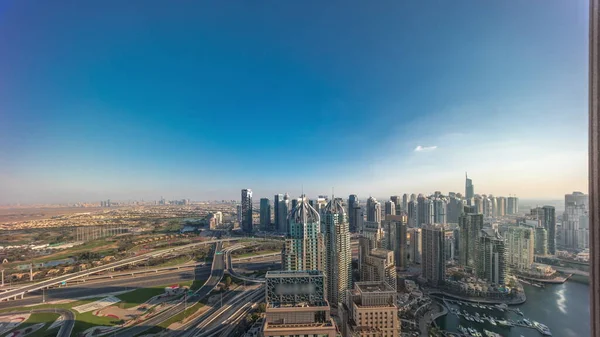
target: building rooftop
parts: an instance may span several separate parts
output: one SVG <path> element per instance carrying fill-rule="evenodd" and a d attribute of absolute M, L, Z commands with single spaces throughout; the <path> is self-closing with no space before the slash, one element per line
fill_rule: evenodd
<path fill-rule="evenodd" d="M 307 270 L 303 271 L 267 271 L 266 276 L 267 278 L 272 277 L 299 277 L 318 276 L 323 275 L 321 271 L 315 270 Z"/>
<path fill-rule="evenodd" d="M 355 285 L 360 292 L 365 293 L 370 293 L 391 292 L 395 292 L 395 291 L 392 287 L 387 284 L 383 282 L 359 282 L 355 283 Z"/>
<path fill-rule="evenodd" d="M 371 250 L 370 254 L 379 257 L 383 258 L 387 258 L 387 256 L 391 251 L 386 249 L 380 248 L 375 248 Z"/>

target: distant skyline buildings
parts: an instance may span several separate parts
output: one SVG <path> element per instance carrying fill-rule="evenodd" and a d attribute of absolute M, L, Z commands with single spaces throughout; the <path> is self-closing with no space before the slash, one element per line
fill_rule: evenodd
<path fill-rule="evenodd" d="M 381 223 L 381 204 L 374 197 L 370 197 L 367 199 L 366 210 L 367 216 L 366 221 L 373 222 L 377 222 Z"/>
<path fill-rule="evenodd" d="M 270 230 L 271 228 L 271 204 L 269 199 L 267 198 L 261 198 L 260 201 L 260 226 L 261 230 L 266 231 Z"/>
<path fill-rule="evenodd" d="M 240 226 L 244 232 L 249 233 L 253 232 L 253 218 L 252 214 L 253 212 L 252 207 L 253 209 L 252 198 L 252 189 L 242 189 L 241 194 L 241 209 L 242 213 Z"/>

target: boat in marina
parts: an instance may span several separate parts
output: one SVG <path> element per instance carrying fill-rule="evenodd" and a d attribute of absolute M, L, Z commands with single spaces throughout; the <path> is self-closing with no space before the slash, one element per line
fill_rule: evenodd
<path fill-rule="evenodd" d="M 484 332 L 487 337 L 503 337 L 503 336 L 497 333 L 484 329 Z"/>
<path fill-rule="evenodd" d="M 461 332 L 461 333 L 466 335 L 467 333 L 468 335 L 468 330 L 460 325 L 458 327 L 459 332 Z"/>
<path fill-rule="evenodd" d="M 499 320 L 496 322 L 502 326 L 510 326 L 508 327 L 514 326 L 514 324 L 506 320 Z"/>
<path fill-rule="evenodd" d="M 490 323 L 495 326 L 497 325 L 496 320 L 495 322 L 494 318 L 490 317 L 489 320 Z"/>
<path fill-rule="evenodd" d="M 547 326 L 541 323 L 534 321 L 533 322 L 533 326 L 541 333 L 546 336 L 552 336 L 552 334 Z"/>

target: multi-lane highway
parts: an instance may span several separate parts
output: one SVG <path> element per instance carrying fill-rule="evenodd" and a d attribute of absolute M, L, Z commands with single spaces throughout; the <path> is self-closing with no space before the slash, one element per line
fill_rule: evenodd
<path fill-rule="evenodd" d="M 178 251 L 188 250 L 204 244 L 218 243 L 222 244 L 223 241 L 228 241 L 237 240 L 239 239 L 223 239 L 219 240 L 214 240 L 206 241 L 180 246 L 170 248 L 123 259 L 115 262 L 92 268 L 82 271 L 68 274 L 31 284 L 29 284 L 19 288 L 0 293 L 0 301 L 15 299 L 19 297 L 23 298 L 26 293 L 28 293 L 61 284 L 65 282 L 97 273 L 127 265 L 138 263 L 152 257 L 168 254 Z"/>
<path fill-rule="evenodd" d="M 104 278 L 92 280 L 88 280 L 76 284 L 72 283 L 65 287 L 61 287 L 46 289 L 43 294 L 41 290 L 31 293 L 22 300 L 0 302 L 0 309 L 12 308 L 44 303 L 41 301 L 49 302 L 61 300 L 71 300 L 83 297 L 99 297 L 109 293 L 126 291 L 141 288 L 155 287 L 163 285 L 176 284 L 187 281 L 196 280 L 205 280 L 211 275 L 210 264 L 189 269 L 173 270 L 155 273 L 151 272 L 143 274 L 128 275 L 124 275 L 117 278 Z M 275 256 L 271 256 L 261 257 L 253 257 L 252 261 L 244 260 L 244 270 L 263 270 L 275 266 L 279 266 L 280 257 Z M 238 259 L 233 259 L 234 266 L 238 263 L 243 263 Z"/>
<path fill-rule="evenodd" d="M 224 272 L 225 265 L 224 256 L 225 256 L 222 252 L 222 243 L 217 241 L 210 276 L 204 285 L 191 296 L 170 308 L 154 316 L 138 325 L 123 329 L 112 335 L 122 337 L 135 336 L 144 332 L 172 317 L 184 311 L 186 307 L 192 306 L 202 299 L 206 297 L 222 279 Z M 183 302 L 187 300 L 187 304 Z"/>
<path fill-rule="evenodd" d="M 238 318 L 242 308 L 246 308 L 249 303 L 253 304 L 264 297 L 264 286 L 254 285 L 250 287 L 236 290 L 227 294 L 225 300 L 225 304 L 222 303 L 218 306 L 214 306 L 201 315 L 183 325 L 180 330 L 171 332 L 168 336 L 189 337 L 212 336 L 225 326 L 221 323 L 226 321 L 231 324 L 237 324 L 237 321 L 227 321 L 232 317 Z M 232 271 L 232 262 L 230 252 L 242 247 L 240 245 L 236 245 L 223 250 L 224 259 L 225 265 L 223 266 L 231 275 Z M 268 257 L 273 259 L 273 256 Z"/>

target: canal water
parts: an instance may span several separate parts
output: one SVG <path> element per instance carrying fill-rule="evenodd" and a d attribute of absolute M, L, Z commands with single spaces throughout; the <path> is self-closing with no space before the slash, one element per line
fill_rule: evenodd
<path fill-rule="evenodd" d="M 568 281 L 563 284 L 552 285 L 548 284 L 544 289 L 524 284 L 527 300 L 524 304 L 517 306 L 511 306 L 511 308 L 518 308 L 524 313 L 523 317 L 514 313 L 501 312 L 497 310 L 492 311 L 468 306 L 451 304 L 452 307 L 474 314 L 477 312 L 481 315 L 485 313 L 489 316 L 515 320 L 526 318 L 540 322 L 548 326 L 555 337 L 582 337 L 590 336 L 589 284 L 573 281 Z M 458 325 L 475 328 L 483 334 L 483 329 L 496 332 L 506 337 L 541 337 L 541 333 L 534 329 L 519 327 L 508 327 L 494 326 L 487 321 L 484 323 L 470 322 L 449 312 L 446 316 L 440 317 L 437 322 L 443 330 L 458 332 Z"/>

